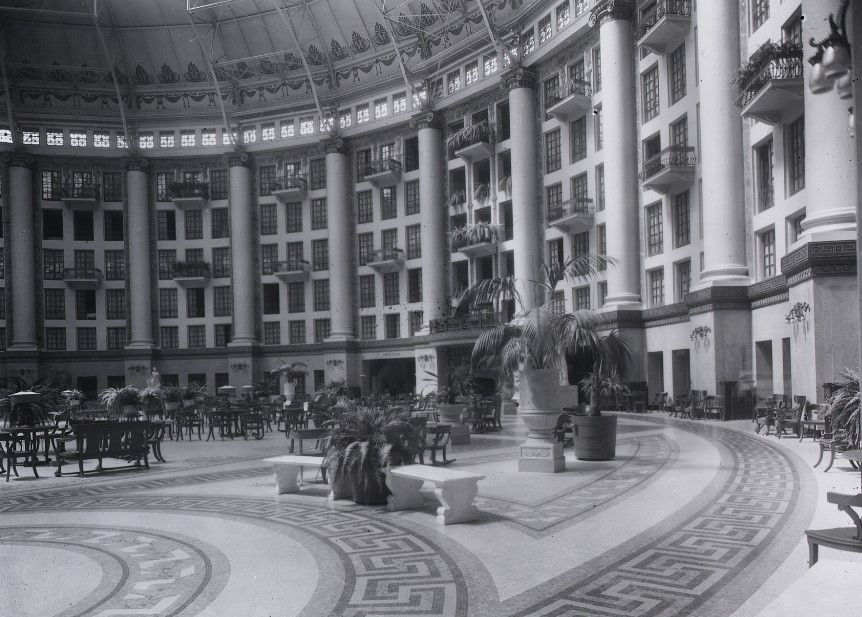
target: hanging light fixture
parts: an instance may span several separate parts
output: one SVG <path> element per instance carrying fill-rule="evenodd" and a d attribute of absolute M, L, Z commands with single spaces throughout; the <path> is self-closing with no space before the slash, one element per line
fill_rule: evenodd
<path fill-rule="evenodd" d="M 836 90 L 840 99 L 848 99 L 853 97 L 853 82 L 851 73 L 847 72 L 836 80 Z"/>
<path fill-rule="evenodd" d="M 825 76 L 825 73 L 822 64 L 819 62 L 814 62 L 814 57 L 809 61 L 812 63 L 813 67 L 809 75 L 809 89 L 814 94 L 818 94 L 830 91 L 833 87 L 833 81 Z"/>
<path fill-rule="evenodd" d="M 828 18 L 830 33 L 823 40 L 818 42 L 811 38 L 810 45 L 818 50 L 808 61 L 813 67 L 809 77 L 809 88 L 812 93 L 817 94 L 831 90 L 835 82 L 839 80 L 839 98 L 849 98 L 852 94 L 852 82 L 843 84 L 843 89 L 840 82 L 842 78 L 850 76 L 851 60 L 850 44 L 845 30 L 846 14 L 849 4 L 849 0 L 844 0 L 839 15 L 837 23 L 831 13 Z"/>

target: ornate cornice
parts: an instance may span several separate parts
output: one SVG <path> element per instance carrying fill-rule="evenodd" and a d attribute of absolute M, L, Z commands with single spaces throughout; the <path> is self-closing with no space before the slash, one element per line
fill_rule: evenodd
<path fill-rule="evenodd" d="M 232 152 L 224 155 L 223 160 L 230 167 L 246 167 L 248 168 L 252 166 L 253 160 L 247 152 L 238 151 L 236 152 Z"/>
<path fill-rule="evenodd" d="M 7 165 L 9 167 L 18 167 L 32 169 L 35 164 L 35 159 L 31 155 L 20 152 L 11 152 L 3 156 L 3 160 Z"/>
<path fill-rule="evenodd" d="M 762 300 L 768 298 L 786 293 L 788 289 L 786 276 L 779 275 L 769 279 L 750 285 L 748 289 L 748 297 L 753 302 Z"/>
<path fill-rule="evenodd" d="M 683 322 L 688 320 L 688 310 L 684 302 L 680 302 L 674 304 L 643 310 L 642 315 L 645 327 L 652 327 L 674 323 Z"/>
<path fill-rule="evenodd" d="M 791 286 L 813 277 L 822 276 L 848 276 L 856 274 L 856 261 L 857 257 L 856 242 L 852 240 L 837 241 L 810 242 L 785 255 L 781 260 L 781 270 L 787 278 L 787 283 Z"/>
<path fill-rule="evenodd" d="M 610 21 L 621 20 L 632 21 L 635 17 L 633 3 L 629 0 L 605 0 L 599 2 L 591 11 L 589 22 L 589 27 L 601 26 Z"/>
<path fill-rule="evenodd" d="M 501 76 L 500 83 L 502 89 L 508 92 L 518 88 L 524 88 L 535 89 L 538 79 L 537 73 L 530 69 L 518 66 L 508 71 Z"/>
<path fill-rule="evenodd" d="M 750 303 L 747 286 L 731 286 L 727 287 L 710 287 L 688 293 L 685 297 L 685 304 L 691 314 L 695 314 L 720 310 L 746 310 L 750 308 Z"/>
<path fill-rule="evenodd" d="M 325 154 L 339 154 L 348 155 L 350 151 L 349 143 L 343 138 L 339 136 L 330 136 L 322 140 L 320 144 Z"/>
<path fill-rule="evenodd" d="M 441 129 L 444 124 L 442 116 L 437 112 L 430 110 L 424 110 L 412 116 L 409 124 L 411 128 L 420 130 L 427 129 Z"/>
<path fill-rule="evenodd" d="M 147 173 L 149 170 L 149 162 L 146 158 L 140 157 L 135 157 L 133 158 L 129 158 L 125 160 L 125 165 L 126 171 L 138 171 Z"/>
<path fill-rule="evenodd" d="M 644 326 L 643 311 L 639 310 L 613 309 L 606 312 L 600 313 L 601 323 L 600 328 L 604 330 L 621 329 L 627 328 L 642 329 Z"/>

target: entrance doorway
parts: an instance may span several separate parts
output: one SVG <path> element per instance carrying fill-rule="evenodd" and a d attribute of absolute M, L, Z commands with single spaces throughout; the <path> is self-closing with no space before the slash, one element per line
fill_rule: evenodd
<path fill-rule="evenodd" d="M 773 378 L 773 359 L 772 340 L 760 341 L 755 343 L 755 363 L 756 385 L 756 394 L 758 398 L 771 398 L 774 391 Z"/>
<path fill-rule="evenodd" d="M 648 390 L 652 393 L 665 392 L 664 379 L 663 352 L 649 352 L 647 359 L 647 370 Z"/>
<path fill-rule="evenodd" d="M 675 398 L 681 394 L 688 394 L 691 389 L 690 368 L 690 353 L 688 349 L 672 350 L 673 387 L 675 391 L 670 395 Z"/>
<path fill-rule="evenodd" d="M 362 390 L 364 395 L 379 396 L 387 394 L 394 396 L 401 394 L 411 394 L 415 391 L 416 379 L 415 358 L 391 358 L 379 360 L 364 360 L 362 364 L 363 372 Z"/>
<path fill-rule="evenodd" d="M 782 352 L 783 374 L 783 394 L 788 395 L 792 395 L 792 368 L 791 359 L 790 338 L 782 338 Z"/>

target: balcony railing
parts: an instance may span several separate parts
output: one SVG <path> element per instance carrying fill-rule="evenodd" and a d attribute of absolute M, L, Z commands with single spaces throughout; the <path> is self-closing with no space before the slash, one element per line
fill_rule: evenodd
<path fill-rule="evenodd" d="M 595 214 L 595 209 L 592 198 L 575 198 L 549 207 L 548 216 L 549 223 L 562 219 L 566 217 L 578 214 Z"/>
<path fill-rule="evenodd" d="M 666 169 L 673 167 L 693 167 L 696 162 L 696 155 L 694 146 L 670 146 L 645 161 L 643 167 L 641 179 L 646 179 Z"/>
<path fill-rule="evenodd" d="M 471 313 L 460 315 L 455 315 L 430 321 L 430 329 L 431 333 L 436 333 L 474 329 L 480 329 L 500 325 L 503 323 L 502 313 L 489 311 L 486 312 Z"/>
<path fill-rule="evenodd" d="M 100 186 L 97 184 L 93 185 L 71 186 L 62 189 L 61 194 L 63 199 L 78 199 L 99 201 L 101 199 L 100 192 Z"/>
<path fill-rule="evenodd" d="M 310 271 L 310 264 L 307 260 L 297 259 L 277 262 L 274 266 L 273 271 L 275 273 L 306 272 Z"/>
<path fill-rule="evenodd" d="M 85 267 L 81 268 L 64 268 L 63 273 L 63 280 L 76 280 L 101 282 L 103 278 L 102 272 L 100 269 L 93 267 Z"/>
<path fill-rule="evenodd" d="M 634 34 L 635 40 L 640 40 L 664 17 L 668 15 L 687 17 L 692 15 L 691 0 L 659 0 L 653 10 L 642 16 Z"/>
<path fill-rule="evenodd" d="M 208 200 L 209 196 L 208 189 L 208 183 L 196 181 L 189 181 L 187 182 L 174 182 L 169 185 L 168 192 L 170 199 L 199 199 Z"/>
<path fill-rule="evenodd" d="M 392 158 L 385 158 L 383 159 L 369 162 L 365 167 L 364 174 L 366 177 L 370 175 L 386 172 L 402 173 L 402 165 L 399 160 Z"/>
<path fill-rule="evenodd" d="M 275 180 L 271 181 L 269 185 L 270 191 L 291 190 L 296 190 L 305 191 L 307 188 L 307 182 L 305 178 L 300 176 L 288 176 L 290 177 L 276 178 Z"/>
<path fill-rule="evenodd" d="M 172 278 L 209 278 L 211 274 L 211 268 L 209 263 L 205 262 L 174 262 L 171 267 L 171 272 Z"/>
<path fill-rule="evenodd" d="M 404 250 L 399 248 L 387 248 L 385 249 L 379 249 L 368 251 L 366 254 L 366 262 L 368 263 L 388 261 L 404 261 Z"/>
<path fill-rule="evenodd" d="M 803 80 L 803 57 L 801 49 L 796 57 L 777 57 L 769 59 L 763 65 L 759 67 L 738 86 L 738 95 L 735 104 L 738 108 L 743 109 L 771 82 L 775 80 L 798 79 Z"/>
<path fill-rule="evenodd" d="M 587 81 L 583 80 L 571 79 L 565 84 L 558 88 L 556 93 L 550 95 L 546 101 L 546 109 L 550 108 L 569 96 L 576 95 L 587 97 L 592 97 L 592 85 Z"/>

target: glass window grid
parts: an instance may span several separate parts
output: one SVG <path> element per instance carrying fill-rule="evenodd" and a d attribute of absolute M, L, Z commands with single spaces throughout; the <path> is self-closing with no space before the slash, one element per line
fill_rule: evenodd
<path fill-rule="evenodd" d="M 232 295 L 230 286 L 217 286 L 213 288 L 214 294 L 213 304 L 214 316 L 230 316 L 232 313 Z"/>
<path fill-rule="evenodd" d="M 57 351 L 66 350 L 66 327 L 45 327 L 45 335 L 46 349 L 50 351 Z"/>
<path fill-rule="evenodd" d="M 479 73 L 478 60 L 466 64 L 465 69 L 465 85 L 468 86 L 478 81 L 479 77 Z"/>
<path fill-rule="evenodd" d="M 598 225 L 597 228 L 597 234 L 598 254 L 603 256 L 607 256 L 607 240 L 606 225 Z"/>
<path fill-rule="evenodd" d="M 446 78 L 447 82 L 447 93 L 452 94 L 457 91 L 461 89 L 461 84 L 460 69 L 457 69 L 448 73 Z"/>
<path fill-rule="evenodd" d="M 549 209 L 560 204 L 562 201 L 562 184 L 560 183 L 546 187 L 546 202 Z"/>
<path fill-rule="evenodd" d="M 93 132 L 93 143 L 94 147 L 99 148 L 110 148 L 110 132 Z"/>
<path fill-rule="evenodd" d="M 62 171 L 44 170 L 42 173 L 42 199 L 44 200 L 57 201 L 61 199 L 62 193 Z"/>
<path fill-rule="evenodd" d="M 348 109 L 349 110 L 343 110 L 339 112 L 339 128 L 343 129 L 348 128 L 352 126 L 352 111 Z"/>
<path fill-rule="evenodd" d="M 373 221 L 373 195 L 371 190 L 358 192 L 357 195 L 357 201 L 358 223 L 369 223 Z"/>
<path fill-rule="evenodd" d="M 656 65 L 644 73 L 642 78 L 644 97 L 644 106 L 643 110 L 645 122 L 657 116 L 659 112 L 659 79 L 658 66 Z"/>
<path fill-rule="evenodd" d="M 392 100 L 393 114 L 401 113 L 407 111 L 407 98 L 406 93 L 402 93 L 394 94 Z"/>
<path fill-rule="evenodd" d="M 201 146 L 216 146 L 216 131 L 213 129 L 201 129 Z"/>
<path fill-rule="evenodd" d="M 165 202 L 170 201 L 168 194 L 168 187 L 173 177 L 173 173 L 156 173 L 156 185 L 157 201 Z"/>
<path fill-rule="evenodd" d="M 421 225 L 412 225 L 405 228 L 406 238 L 406 255 L 407 259 L 418 259 L 422 257 L 421 244 Z"/>
<path fill-rule="evenodd" d="M 675 103 L 680 100 L 685 96 L 687 91 L 686 76 L 686 68 L 685 45 L 683 44 L 674 50 L 670 55 L 668 60 L 671 85 L 670 96 L 671 104 Z"/>
<path fill-rule="evenodd" d="M 259 195 L 263 197 L 272 195 L 271 184 L 276 178 L 276 165 L 269 165 L 259 167 Z"/>
<path fill-rule="evenodd" d="M 40 141 L 40 132 L 37 130 L 26 130 L 26 129 L 22 131 L 22 143 L 25 145 L 39 145 Z"/>
<path fill-rule="evenodd" d="M 774 229 L 760 233 L 761 257 L 761 268 L 762 278 L 768 278 L 776 275 L 776 258 L 775 235 Z"/>
<path fill-rule="evenodd" d="M 685 192 L 672 196 L 672 204 L 674 216 L 675 232 L 675 246 L 678 248 L 690 244 L 690 208 L 689 191 L 683 191 Z"/>
<path fill-rule="evenodd" d="M 126 319 L 126 301 L 125 288 L 119 289 L 105 289 L 106 313 L 106 319 L 112 320 L 115 319 Z"/>
<path fill-rule="evenodd" d="M 388 99 L 384 98 L 374 100 L 374 115 L 375 119 L 381 119 L 388 116 Z"/>
<path fill-rule="evenodd" d="M 384 305 L 395 305 L 400 303 L 400 272 L 392 272 L 390 273 L 384 273 L 384 277 L 383 281 L 384 285 Z"/>
<path fill-rule="evenodd" d="M 576 310 L 590 310 L 590 286 L 583 286 L 574 289 L 574 305 Z"/>
<path fill-rule="evenodd" d="M 368 122 L 370 119 L 370 113 L 369 104 L 364 104 L 356 106 L 356 118 L 357 124 L 362 124 Z"/>
<path fill-rule="evenodd" d="M 45 319 L 58 320 L 66 320 L 65 301 L 65 289 L 61 288 L 44 288 L 43 293 L 44 301 Z M 5 296 L 4 303 L 5 305 Z"/>
<path fill-rule="evenodd" d="M 589 254 L 590 247 L 589 236 L 589 231 L 585 231 L 572 235 L 572 256 L 576 258 L 585 256 Z"/>
<path fill-rule="evenodd" d="M 311 186 L 312 190 L 326 189 L 326 163 L 325 158 L 319 158 L 310 160 Z"/>
<path fill-rule="evenodd" d="M 158 276 L 159 280 L 168 280 L 172 279 L 172 264 L 177 261 L 177 254 L 175 249 L 163 249 L 158 251 Z"/>
<path fill-rule="evenodd" d="M 154 136 L 152 132 L 148 132 L 138 134 L 138 145 L 140 149 L 150 149 L 154 148 Z"/>
<path fill-rule="evenodd" d="M 546 42 L 551 38 L 553 33 L 552 28 L 552 22 L 550 14 L 539 20 L 538 24 L 539 44 L 542 44 Z"/>
<path fill-rule="evenodd" d="M 289 344 L 304 344 L 306 341 L 306 324 L 304 320 L 295 320 L 293 321 L 289 321 L 288 325 L 289 329 Z"/>
<path fill-rule="evenodd" d="M 82 351 L 89 351 L 97 349 L 97 345 L 96 328 L 92 327 L 81 327 L 76 328 L 77 350 Z"/>
<path fill-rule="evenodd" d="M 358 234 L 357 239 L 358 237 L 359 264 L 361 266 L 367 265 L 368 261 L 368 253 L 373 250 L 374 244 L 373 233 L 369 232 L 369 233 Z"/>
<path fill-rule="evenodd" d="M 119 172 L 102 172 L 102 199 L 106 202 L 123 202 L 123 191 L 122 174 Z"/>
<path fill-rule="evenodd" d="M 314 117 L 305 117 L 299 119 L 300 135 L 304 136 L 313 134 L 314 130 Z"/>
<path fill-rule="evenodd" d="M 174 288 L 159 288 L 159 315 L 161 319 L 171 319 L 178 318 L 178 289 Z"/>
<path fill-rule="evenodd" d="M 221 170 L 213 170 L 210 174 L 210 181 L 209 185 L 210 191 L 210 196 L 212 200 L 216 200 L 227 199 L 229 195 L 228 178 L 228 171 L 223 169 Z"/>
<path fill-rule="evenodd" d="M 770 7 L 769 6 L 769 0 L 751 0 L 752 31 L 756 30 L 766 22 L 769 18 Z"/>
<path fill-rule="evenodd" d="M 386 229 L 381 231 L 381 243 L 382 249 L 386 250 L 391 249 L 397 248 L 398 240 L 398 232 L 397 227 L 393 229 Z"/>
<path fill-rule="evenodd" d="M 789 125 L 787 129 L 789 183 L 790 195 L 794 194 L 805 187 L 805 158 L 804 115 Z"/>
<path fill-rule="evenodd" d="M 522 34 L 522 56 L 525 58 L 532 54 L 535 50 L 536 44 L 535 31 L 531 28 L 526 32 Z"/>
<path fill-rule="evenodd" d="M 385 220 L 397 218 L 397 187 L 392 186 L 390 187 L 385 187 L 381 189 L 381 220 Z"/>
<path fill-rule="evenodd" d="M 420 310 L 421 311 L 412 311 L 408 313 L 408 320 L 409 336 L 413 337 L 421 330 L 424 319 L 424 312 Z"/>
<path fill-rule="evenodd" d="M 210 210 L 211 214 L 212 238 L 216 239 L 221 238 L 226 238 L 230 236 L 229 213 L 227 208 L 213 208 Z"/>
<path fill-rule="evenodd" d="M 568 0 L 567 1 L 557 6 L 555 11 L 556 15 L 557 30 L 561 30 L 569 24 L 570 20 L 570 6 Z"/>
<path fill-rule="evenodd" d="M 603 147 L 603 116 L 601 106 L 594 109 L 594 125 L 596 145 L 596 150 L 601 150 Z"/>
<path fill-rule="evenodd" d="M 483 72 L 484 76 L 488 76 L 492 74 L 497 72 L 498 68 L 497 56 L 495 54 L 491 55 L 487 55 L 483 57 Z"/>
<path fill-rule="evenodd" d="M 330 287 L 328 279 L 313 280 L 313 303 L 314 311 L 326 311 L 330 310 Z"/>
<path fill-rule="evenodd" d="M 561 169 L 561 133 L 560 129 L 556 129 L 545 134 L 545 161 L 546 173 L 550 173 Z"/>
<path fill-rule="evenodd" d="M 159 131 L 159 148 L 173 148 L 174 146 L 175 137 L 173 132 Z"/>
<path fill-rule="evenodd" d="M 314 319 L 314 335 L 315 343 L 322 343 L 325 339 L 329 337 L 331 329 L 331 324 L 330 319 L 327 318 L 323 319 Z"/>
<path fill-rule="evenodd" d="M 249 144 L 257 142 L 257 131 L 256 127 L 248 127 L 243 128 L 242 132 L 243 144 Z"/>
<path fill-rule="evenodd" d="M 371 161 L 371 151 L 369 150 L 356 151 L 356 166 L 357 182 L 361 182 L 365 180 L 369 165 Z"/>
<path fill-rule="evenodd" d="M 206 347 L 206 327 L 203 325 L 190 325 L 187 330 L 188 340 L 188 348 L 202 348 Z"/>
<path fill-rule="evenodd" d="M 390 339 L 400 338 L 400 314 L 387 314 L 384 316 L 385 330 L 385 338 Z"/>
<path fill-rule="evenodd" d="M 231 324 L 216 324 L 214 328 L 214 347 L 226 347 L 231 338 Z"/>
<path fill-rule="evenodd" d="M 180 130 L 180 147 L 192 147 L 196 146 L 196 134 L 194 130 Z"/>
<path fill-rule="evenodd" d="M 570 132 L 572 147 L 572 162 L 580 161 L 587 157 L 587 140 L 586 115 L 570 123 Z"/>
<path fill-rule="evenodd" d="M 172 241 L 176 240 L 176 234 L 175 211 L 158 210 L 157 213 L 157 228 L 158 240 L 163 241 Z"/>
<path fill-rule="evenodd" d="M 184 210 L 185 224 L 185 240 L 202 239 L 203 237 L 203 214 L 202 210 Z"/>
<path fill-rule="evenodd" d="M 691 279 L 691 262 L 689 260 L 676 264 L 677 286 L 677 302 L 681 302 L 685 300 L 685 295 L 689 292 Z"/>
<path fill-rule="evenodd" d="M 594 92 L 600 92 L 602 88 L 601 61 L 601 51 L 599 47 L 595 47 L 592 56 L 594 88 Z"/>
<path fill-rule="evenodd" d="M 264 345 L 281 345 L 281 326 L 280 322 L 264 322 Z"/>
<path fill-rule="evenodd" d="M 187 318 L 201 318 L 206 316 L 205 307 L 205 296 L 203 288 L 190 288 L 186 290 L 187 302 Z"/>
<path fill-rule="evenodd" d="M 423 300 L 422 287 L 422 268 L 416 268 L 407 270 L 408 294 L 407 301 L 411 303 L 420 302 Z"/>
<path fill-rule="evenodd" d="M 405 215 L 411 215 L 420 213 L 420 190 L 419 179 L 405 183 Z"/>
<path fill-rule="evenodd" d="M 288 313 L 300 313 L 305 312 L 305 282 L 292 282 L 288 284 Z"/>
<path fill-rule="evenodd" d="M 282 139 L 287 139 L 295 137 L 295 124 L 294 120 L 288 120 L 286 121 L 281 121 L 280 126 L 280 134 Z"/>
<path fill-rule="evenodd" d="M 562 238 L 547 241 L 548 253 L 548 263 L 553 266 L 562 264 L 564 260 L 563 247 L 563 242 Z"/>
<path fill-rule="evenodd" d="M 268 275 L 273 274 L 276 265 L 278 261 L 278 244 L 265 244 L 261 246 L 261 259 L 262 275 Z"/>
<path fill-rule="evenodd" d="M 360 335 L 362 340 L 377 340 L 376 330 L 377 320 L 376 316 L 370 315 L 372 316 L 362 316 L 360 319 Z"/>
<path fill-rule="evenodd" d="M 90 269 L 95 268 L 95 250 L 74 250 L 74 263 L 76 269 Z"/>
<path fill-rule="evenodd" d="M 219 247 L 212 249 L 213 263 L 213 277 L 216 278 L 231 277 L 231 262 L 230 247 Z"/>
<path fill-rule="evenodd" d="M 300 241 L 301 242 L 291 242 L 287 243 L 286 247 L 287 253 L 287 260 L 290 261 L 298 260 L 300 261 L 304 260 L 304 243 Z"/>
<path fill-rule="evenodd" d="M 125 326 L 120 326 L 116 327 L 108 327 L 106 331 L 106 341 L 108 350 L 121 350 L 125 347 L 127 339 L 127 331 Z"/>
<path fill-rule="evenodd" d="M 573 199 L 588 199 L 588 183 L 587 174 L 583 173 L 571 179 L 571 194 Z"/>
<path fill-rule="evenodd" d="M 362 275 L 359 277 L 360 295 L 360 308 L 373 308 L 376 304 L 376 295 L 375 290 L 376 280 L 376 276 L 372 274 L 373 275 Z"/>
<path fill-rule="evenodd" d="M 687 117 L 683 117 L 670 125 L 670 141 L 671 145 L 684 147 L 688 145 L 688 128 Z"/>
<path fill-rule="evenodd" d="M 105 210 L 103 213 L 104 241 L 124 241 L 124 235 L 123 212 L 114 210 Z"/>
<path fill-rule="evenodd" d="M 303 231 L 302 202 L 292 202 L 287 204 L 286 205 L 286 233 L 298 233 Z"/>
<path fill-rule="evenodd" d="M 276 204 L 260 204 L 261 235 L 272 235 L 277 234 L 277 208 Z"/>
<path fill-rule="evenodd" d="M 662 213 L 662 206 L 660 203 L 646 207 L 648 256 L 657 255 L 663 253 L 663 236 Z"/>
<path fill-rule="evenodd" d="M 261 125 L 261 141 L 273 141 L 275 138 L 275 123 L 265 123 Z"/>
<path fill-rule="evenodd" d="M 46 145 L 51 146 L 64 146 L 64 134 L 62 130 L 54 129 L 48 129 L 46 132 Z"/>
<path fill-rule="evenodd" d="M 664 305 L 664 268 L 659 268 L 648 272 L 648 276 L 650 289 L 650 307 L 659 307 Z"/>
<path fill-rule="evenodd" d="M 280 305 L 280 287 L 278 283 L 266 283 L 262 285 L 263 293 L 263 314 L 266 315 L 278 314 L 281 312 Z"/>
<path fill-rule="evenodd" d="M 179 348 L 179 331 L 177 326 L 160 326 L 160 344 L 163 349 L 175 349 Z"/>
<path fill-rule="evenodd" d="M 318 239 L 311 242 L 312 254 L 312 267 L 314 271 L 325 271 L 329 269 L 329 254 L 328 239 Z"/>

